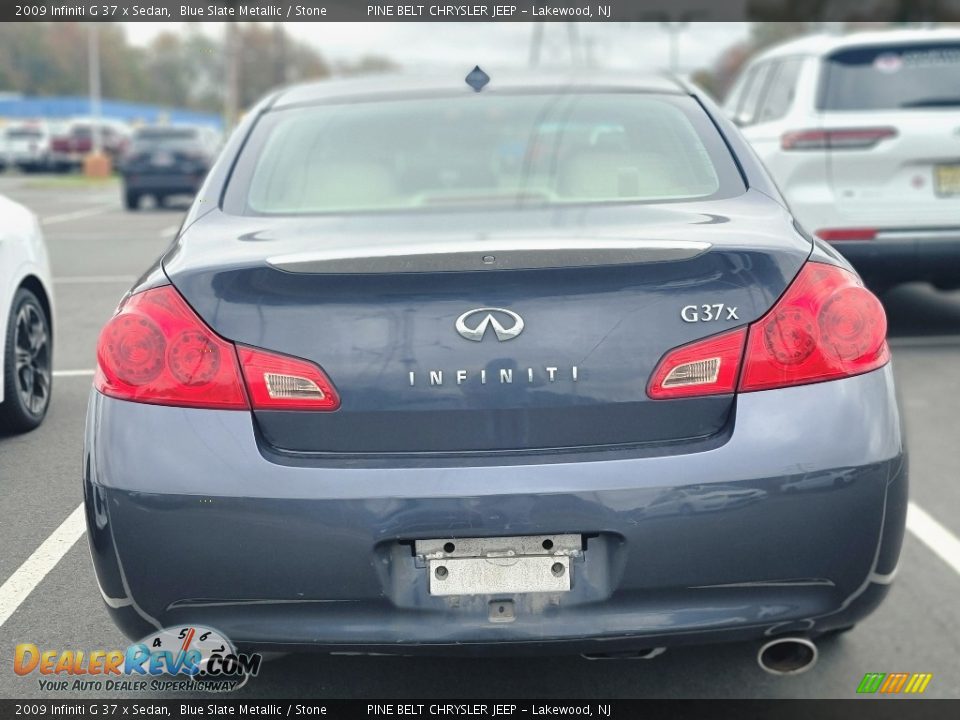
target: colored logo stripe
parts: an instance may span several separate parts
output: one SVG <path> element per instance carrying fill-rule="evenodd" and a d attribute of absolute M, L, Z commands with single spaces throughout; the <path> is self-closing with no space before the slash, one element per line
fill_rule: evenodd
<path fill-rule="evenodd" d="M 885 676 L 885 673 L 866 673 L 856 691 L 858 693 L 875 693 L 879 688 Z"/>
<path fill-rule="evenodd" d="M 910 693 L 923 693 L 932 678 L 932 673 L 914 673 L 903 692 Z"/>
<path fill-rule="evenodd" d="M 919 694 L 924 692 L 932 679 L 932 673 L 866 673 L 857 688 L 856 693 L 869 694 L 877 693 L 886 694 L 895 694 L 902 693 Z"/>

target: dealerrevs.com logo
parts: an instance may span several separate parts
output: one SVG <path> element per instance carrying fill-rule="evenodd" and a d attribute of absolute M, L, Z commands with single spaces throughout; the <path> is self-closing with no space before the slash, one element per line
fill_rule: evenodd
<path fill-rule="evenodd" d="M 73 650 L 41 649 L 34 643 L 21 643 L 16 646 L 14 656 L 14 672 L 21 676 L 39 675 L 38 682 L 41 690 L 68 691 L 202 691 L 221 692 L 237 689 L 258 673 L 262 659 L 259 654 L 238 653 L 230 641 L 219 631 L 199 625 L 164 628 L 121 650 Z"/>

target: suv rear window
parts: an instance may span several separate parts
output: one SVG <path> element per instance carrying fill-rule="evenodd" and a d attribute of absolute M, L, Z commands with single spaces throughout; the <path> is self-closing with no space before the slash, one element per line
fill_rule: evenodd
<path fill-rule="evenodd" d="M 138 130 L 133 139 L 134 150 L 145 150 L 162 149 L 171 150 L 181 148 L 195 148 L 200 142 L 197 130 L 190 128 L 150 128 Z"/>
<path fill-rule="evenodd" d="M 744 192 L 738 170 L 718 133 L 700 106 L 690 97 L 613 92 L 584 94 L 572 93 L 462 95 L 313 105 L 273 111 L 260 120 L 245 147 L 227 189 L 224 209 L 240 214 L 302 214 L 409 210 L 493 205 L 526 206 L 618 202 L 658 202 L 727 196 Z"/>
<path fill-rule="evenodd" d="M 37 128 L 11 128 L 6 131 L 6 137 L 10 139 L 39 139 L 43 137 L 43 132 Z"/>
<path fill-rule="evenodd" d="M 960 43 L 919 43 L 851 48 L 839 51 L 826 58 L 817 105 L 819 110 L 881 110 L 960 106 Z"/>

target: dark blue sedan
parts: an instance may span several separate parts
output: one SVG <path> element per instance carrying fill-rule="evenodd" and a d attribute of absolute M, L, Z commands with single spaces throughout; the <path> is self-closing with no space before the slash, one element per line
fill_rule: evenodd
<path fill-rule="evenodd" d="M 96 378 L 87 418 L 84 482 L 90 542 L 100 588 L 115 622 L 131 637 L 178 624 L 204 624 L 246 649 L 383 653 L 581 653 L 593 657 L 647 657 L 679 644 L 758 640 L 760 665 L 777 672 L 803 671 L 816 659 L 816 638 L 848 629 L 878 606 L 895 575 L 904 527 L 908 474 L 882 307 L 840 255 L 799 231 L 779 193 L 736 129 L 697 91 L 668 79 L 593 75 L 587 77 L 493 76 L 485 86 L 453 77 L 329 82 L 281 89 L 249 112 L 206 179 L 175 243 L 132 289 L 100 335 Z"/>

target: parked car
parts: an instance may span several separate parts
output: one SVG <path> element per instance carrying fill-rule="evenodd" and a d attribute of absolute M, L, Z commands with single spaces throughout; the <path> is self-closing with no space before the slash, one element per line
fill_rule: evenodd
<path fill-rule="evenodd" d="M 49 406 L 52 383 L 53 322 L 53 297 L 48 255 L 37 219 L 29 210 L 5 197 L 0 197 L 0 321 L 0 433 L 21 432 L 33 429 L 43 421 Z"/>
<path fill-rule="evenodd" d="M 146 126 L 138 129 L 134 134 L 132 144 L 122 163 L 123 195 L 126 208 L 132 210 L 139 208 L 141 198 L 146 195 L 153 196 L 158 204 L 163 204 L 169 196 L 188 194 L 193 196 L 200 186 L 217 153 L 219 144 L 219 134 L 209 128 L 190 126 Z"/>
<path fill-rule="evenodd" d="M 52 139 L 52 153 L 55 166 L 61 170 L 75 170 L 81 167 L 84 158 L 93 151 L 94 144 L 93 129 L 95 125 L 91 120 L 80 118 L 62 123 Z M 129 147 L 129 132 L 123 123 L 105 120 L 100 122 L 101 141 L 104 152 L 110 157 L 115 166 Z"/>
<path fill-rule="evenodd" d="M 797 231 L 784 201 L 738 131 L 706 97 L 678 81 L 592 73 L 588 76 L 496 76 L 477 93 L 458 77 L 370 79 L 306 84 L 274 93 L 246 115 L 200 189 L 176 242 L 129 292 L 100 335 L 85 438 L 84 482 L 90 546 L 108 613 L 131 638 L 177 622 L 216 627 L 241 648 L 389 653 L 575 652 L 600 657 L 688 643 L 761 640 L 760 663 L 780 672 L 805 670 L 816 657 L 815 638 L 849 628 L 878 607 L 896 570 L 905 521 L 907 471 L 882 306 L 839 253 Z M 841 468 L 856 481 L 814 493 L 779 493 L 792 478 L 834 477 Z M 706 499 L 710 512 L 657 513 L 657 507 L 677 493 Z"/>
<path fill-rule="evenodd" d="M 52 139 L 49 128 L 46 123 L 38 121 L 29 121 L 9 125 L 0 131 L 4 136 L 3 150 L 7 164 L 26 172 L 32 171 L 47 170 L 52 167 Z"/>
<path fill-rule="evenodd" d="M 835 245 L 856 267 L 868 282 L 880 290 L 903 281 L 927 280 L 942 288 L 960 288 L 960 84 L 960 31 L 953 29 L 926 29 L 811 36 L 788 42 L 759 55 L 747 66 L 726 101 L 725 110 L 741 128 L 785 196 L 798 222 L 809 232 Z"/>

